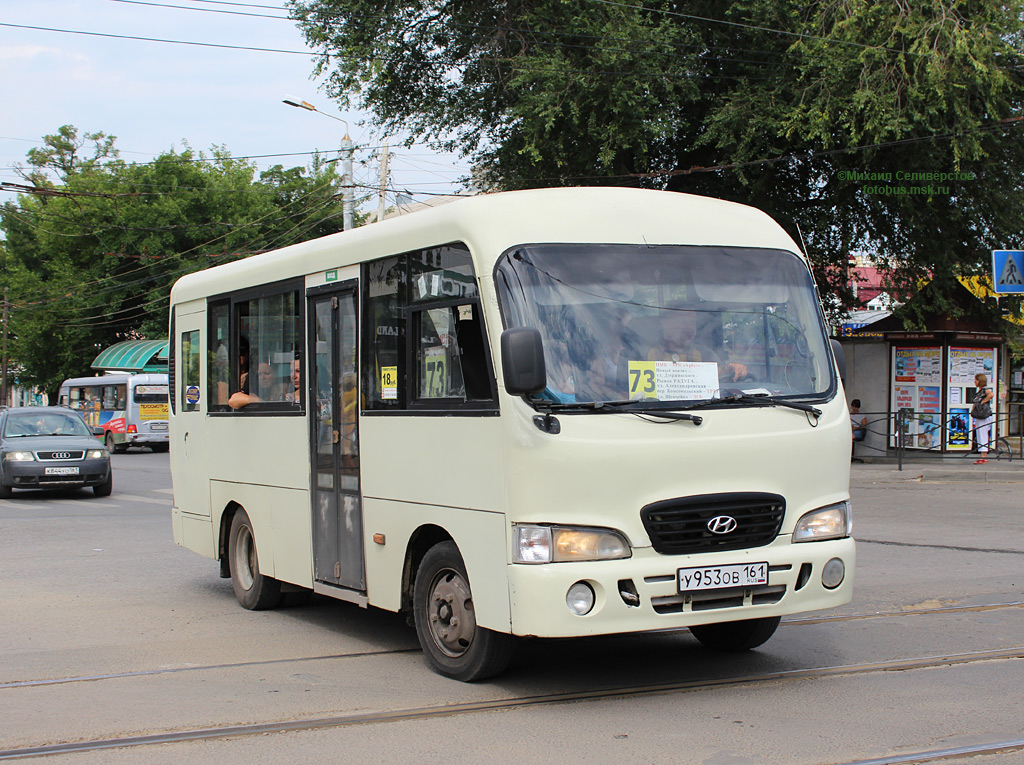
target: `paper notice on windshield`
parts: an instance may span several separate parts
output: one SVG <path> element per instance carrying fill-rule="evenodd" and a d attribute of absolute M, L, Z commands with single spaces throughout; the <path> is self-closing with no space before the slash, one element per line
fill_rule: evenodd
<path fill-rule="evenodd" d="M 629 398 L 634 399 L 657 399 L 662 401 L 683 400 L 704 400 L 717 397 L 719 393 L 718 365 L 713 362 L 629 361 Z"/>

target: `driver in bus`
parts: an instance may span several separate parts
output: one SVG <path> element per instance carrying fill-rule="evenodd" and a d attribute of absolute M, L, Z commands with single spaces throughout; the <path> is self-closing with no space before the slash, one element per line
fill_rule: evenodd
<path fill-rule="evenodd" d="M 719 376 L 721 380 L 735 382 L 745 379 L 748 375 L 747 367 L 743 363 L 725 362 L 712 350 L 695 342 L 697 331 L 697 320 L 696 311 L 682 303 L 669 303 L 660 312 L 662 345 L 653 347 L 648 354 L 647 361 L 668 361 L 713 362 L 719 366 Z"/>

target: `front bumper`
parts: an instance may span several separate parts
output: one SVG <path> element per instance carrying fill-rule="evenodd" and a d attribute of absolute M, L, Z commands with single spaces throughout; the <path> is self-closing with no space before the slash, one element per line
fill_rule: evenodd
<path fill-rule="evenodd" d="M 7 462 L 3 469 L 3 483 L 11 488 L 54 488 L 97 485 L 105 482 L 110 474 L 110 463 L 108 458 L 67 461 L 43 461 Z M 55 474 L 46 472 L 47 468 L 78 469 L 78 474 Z"/>
<path fill-rule="evenodd" d="M 658 554 L 651 548 L 634 548 L 631 559 L 591 562 L 508 566 L 513 634 L 522 636 L 565 637 L 647 631 L 687 627 L 691 625 L 780 616 L 835 607 L 851 601 L 856 552 L 853 538 L 792 544 L 785 535 L 767 546 L 695 556 Z M 761 561 L 769 562 L 769 584 L 755 587 L 714 590 L 682 595 L 677 591 L 676 569 L 693 566 L 742 564 Z M 588 583 L 596 596 L 593 609 L 583 617 L 572 614 L 566 604 L 566 592 L 576 581 Z M 820 578 L 824 564 L 834 557 L 843 561 L 847 575 L 836 589 L 825 589 Z M 640 602 L 632 606 L 619 592 L 633 588 Z"/>

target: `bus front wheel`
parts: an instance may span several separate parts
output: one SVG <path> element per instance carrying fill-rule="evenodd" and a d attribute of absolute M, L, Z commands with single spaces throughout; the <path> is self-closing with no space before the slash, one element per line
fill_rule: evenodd
<path fill-rule="evenodd" d="M 425 555 L 417 571 L 414 589 L 414 619 L 418 638 L 431 669 L 444 676 L 466 682 L 484 679 L 498 674 L 506 668 L 512 657 L 514 642 L 513 636 L 482 628 L 476 624 L 474 605 L 464 562 L 455 543 L 448 541 L 433 546 Z"/>
<path fill-rule="evenodd" d="M 694 625 L 689 628 L 694 637 L 706 647 L 715 651 L 734 652 L 750 650 L 761 645 L 771 638 L 780 623 L 780 617 L 765 618 L 700 625 Z"/>
<path fill-rule="evenodd" d="M 233 590 L 239 603 L 248 610 L 261 610 L 275 608 L 281 601 L 281 585 L 279 581 L 260 573 L 252 524 L 246 512 L 239 508 L 233 517 L 229 534 L 228 553 Z"/>

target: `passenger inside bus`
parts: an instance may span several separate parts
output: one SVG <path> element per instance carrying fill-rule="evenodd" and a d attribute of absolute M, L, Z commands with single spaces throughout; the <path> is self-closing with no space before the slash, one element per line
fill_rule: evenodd
<path fill-rule="evenodd" d="M 248 342 L 243 338 L 240 348 L 239 355 L 239 389 L 229 397 L 227 404 L 233 409 L 239 409 L 259 399 L 250 395 L 249 381 L 249 349 Z"/>
<path fill-rule="evenodd" d="M 301 360 L 297 356 L 293 361 L 291 367 L 291 376 L 292 390 L 285 395 L 285 400 L 289 402 L 298 404 L 301 403 L 301 392 L 300 388 L 301 382 Z"/>

